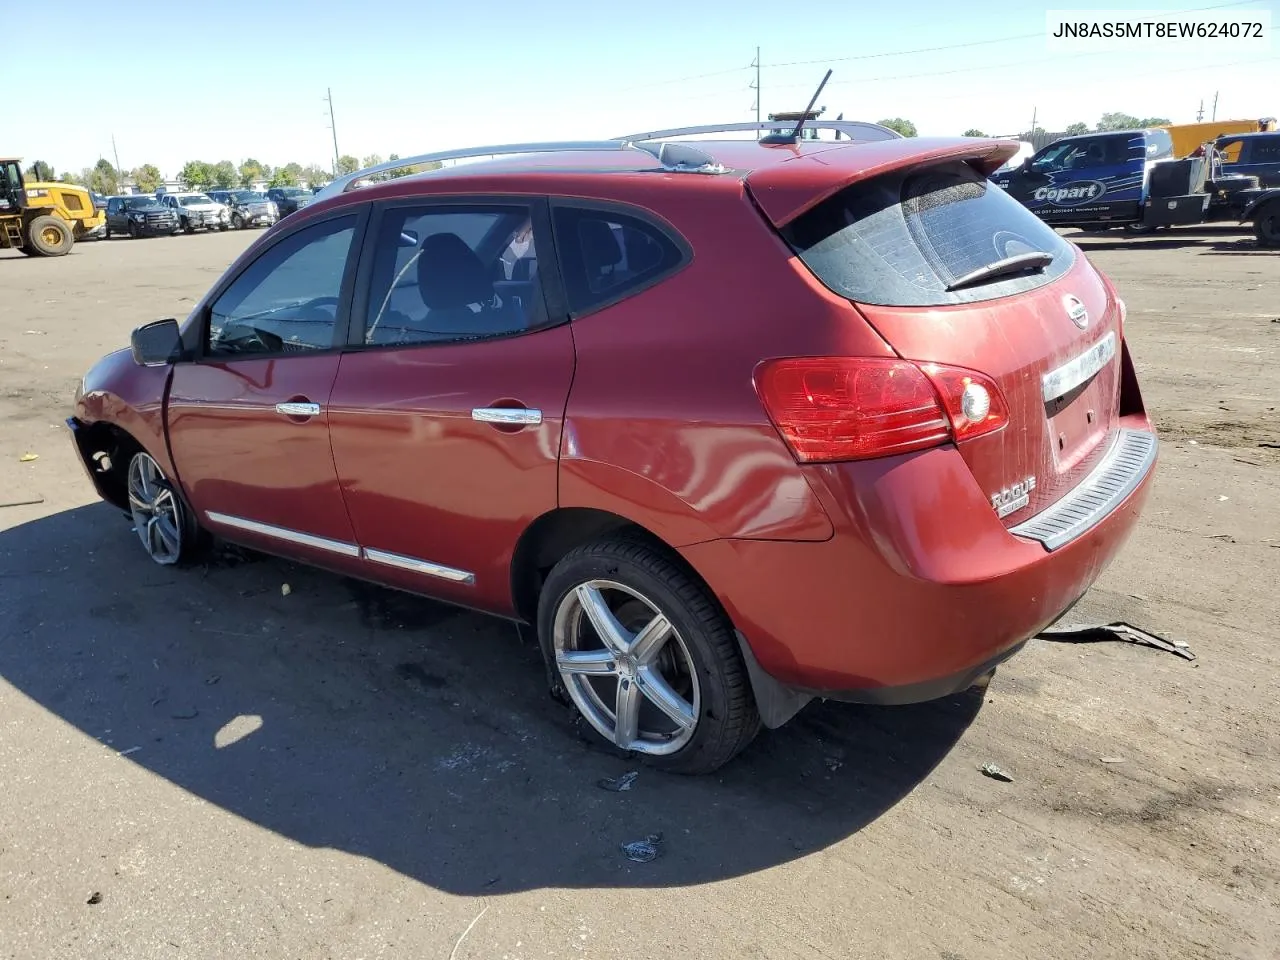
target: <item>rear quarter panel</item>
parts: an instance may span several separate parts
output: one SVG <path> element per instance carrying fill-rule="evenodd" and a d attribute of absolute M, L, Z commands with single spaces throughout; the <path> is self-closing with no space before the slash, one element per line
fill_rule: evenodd
<path fill-rule="evenodd" d="M 888 355 L 888 347 L 850 307 L 820 286 L 791 256 L 735 181 L 736 191 L 702 189 L 703 178 L 686 177 L 663 188 L 659 202 L 642 192 L 610 199 L 639 204 L 683 233 L 693 250 L 692 262 L 663 282 L 625 301 L 572 321 L 578 363 L 566 417 L 561 456 L 560 505 L 606 509 L 642 524 L 675 546 L 723 537 L 822 541 L 832 535 L 831 524 L 809 484 L 769 420 L 753 387 L 753 371 L 761 359 L 779 356 L 836 353 Z"/>

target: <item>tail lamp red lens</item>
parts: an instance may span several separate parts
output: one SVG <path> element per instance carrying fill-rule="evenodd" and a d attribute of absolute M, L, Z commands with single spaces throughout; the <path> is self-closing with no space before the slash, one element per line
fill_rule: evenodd
<path fill-rule="evenodd" d="M 971 438 L 1002 428 L 1008 420 L 1008 408 L 995 382 L 978 372 L 936 364 L 919 364 L 903 360 L 879 358 L 824 357 L 820 358 L 788 358 L 766 361 L 757 368 L 754 384 L 767 412 L 799 462 L 827 462 L 862 459 L 898 454 Z"/>

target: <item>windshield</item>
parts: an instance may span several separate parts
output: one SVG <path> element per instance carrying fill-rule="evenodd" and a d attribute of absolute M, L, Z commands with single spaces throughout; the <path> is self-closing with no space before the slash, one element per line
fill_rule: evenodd
<path fill-rule="evenodd" d="M 258 202 L 265 199 L 264 195 L 255 191 L 245 190 L 235 192 L 231 195 L 232 199 L 239 202 L 246 203 Z"/>
<path fill-rule="evenodd" d="M 153 196 L 145 195 L 129 196 L 123 200 L 123 204 L 124 208 L 129 210 L 145 208 L 156 204 L 156 200 Z"/>
<path fill-rule="evenodd" d="M 202 195 L 194 195 L 190 196 L 185 196 L 178 198 L 178 202 L 184 206 L 199 205 L 206 205 L 213 202 L 209 197 Z"/>
<path fill-rule="evenodd" d="M 306 195 L 308 191 L 295 187 L 290 188 L 280 188 L 279 192 L 282 196 L 289 197 L 297 197 Z"/>

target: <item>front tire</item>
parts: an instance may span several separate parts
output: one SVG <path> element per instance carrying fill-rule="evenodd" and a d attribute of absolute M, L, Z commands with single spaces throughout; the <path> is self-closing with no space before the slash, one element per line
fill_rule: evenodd
<path fill-rule="evenodd" d="M 232 226 L 237 230 L 241 230 L 245 228 L 245 222 L 239 213 L 232 216 Z"/>
<path fill-rule="evenodd" d="M 28 242 L 26 247 L 35 255 L 50 257 L 65 255 L 70 252 L 74 239 L 71 229 L 61 218 L 50 215 L 42 215 L 32 219 L 28 229 Z"/>
<path fill-rule="evenodd" d="M 127 489 L 129 508 L 135 531 L 143 547 L 154 562 L 166 566 L 186 563 L 197 555 L 203 539 L 201 531 L 180 493 L 164 474 L 158 463 L 147 452 L 139 451 L 130 459 L 127 476 Z"/>
<path fill-rule="evenodd" d="M 184 233 L 190 234 L 194 232 L 189 220 L 186 217 L 182 217 L 180 223 L 181 228 Z"/>
<path fill-rule="evenodd" d="M 1255 214 L 1253 221 L 1254 232 L 1259 246 L 1271 248 L 1280 247 L 1280 200 L 1271 200 L 1258 209 Z"/>
<path fill-rule="evenodd" d="M 658 549 L 631 539 L 606 539 L 577 548 L 560 560 L 546 580 L 540 597 L 538 619 L 540 641 L 556 679 L 593 734 L 619 750 L 636 754 L 652 766 L 684 774 L 709 773 L 724 765 L 751 742 L 761 724 L 732 625 L 705 586 Z"/>

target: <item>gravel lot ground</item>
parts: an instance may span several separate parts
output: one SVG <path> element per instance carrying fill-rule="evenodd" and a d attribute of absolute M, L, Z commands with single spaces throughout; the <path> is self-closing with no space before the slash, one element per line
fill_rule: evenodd
<path fill-rule="evenodd" d="M 235 234 L 82 244 L 62 260 L 0 254 L 0 502 L 41 501 L 0 508 L 0 958 L 206 958 L 747 958 L 1267 958 L 1280 956 L 1280 670 L 1280 254 L 1258 251 L 1245 233 L 1222 232 L 1076 238 L 1128 298 L 1130 342 L 1164 440 L 1157 486 L 1141 529 L 1071 619 L 1130 622 L 1193 647 L 1195 663 L 1137 645 L 1032 642 L 987 688 L 929 705 L 886 710 L 817 703 L 712 779 L 672 779 L 643 769 L 629 793 L 607 793 L 595 784 L 630 767 L 587 746 L 544 692 L 539 661 L 508 625 L 269 559 L 222 559 L 203 570 L 172 572 L 148 564 L 119 514 L 94 500 L 62 424 L 78 376 L 141 321 L 185 312 L 252 236 Z M 627 862 L 618 845 L 660 831 L 664 855 L 647 865 Z M 986 761 L 1013 772 L 1012 784 L 981 776 Z"/>

